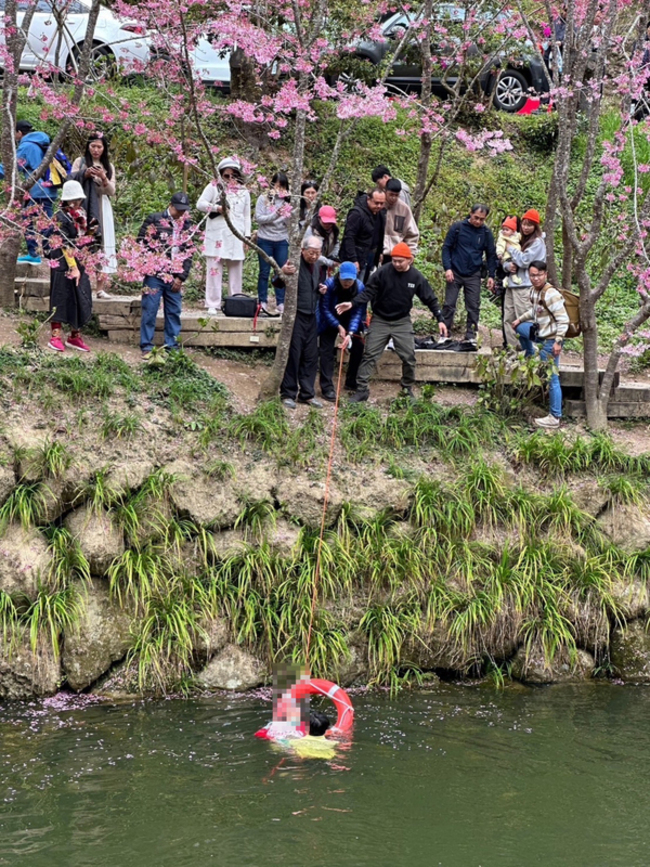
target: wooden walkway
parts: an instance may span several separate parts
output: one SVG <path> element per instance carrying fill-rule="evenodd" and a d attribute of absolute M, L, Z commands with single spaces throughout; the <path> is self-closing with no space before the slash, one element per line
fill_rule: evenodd
<path fill-rule="evenodd" d="M 271 348 L 276 347 L 281 321 L 275 318 L 258 319 L 255 327 L 252 319 L 229 318 L 222 315 L 210 318 L 205 311 L 189 310 L 182 313 L 182 344 L 189 347 L 217 347 L 237 349 Z M 482 382 L 477 370 L 477 356 L 492 354 L 490 347 L 482 347 L 478 353 L 462 353 L 446 351 L 416 350 L 416 378 L 419 383 L 446 383 L 478 385 Z M 109 299 L 95 299 L 92 305 L 99 327 L 112 342 L 135 345 L 139 342 L 141 300 L 138 296 L 114 296 Z M 45 266 L 37 267 L 25 265 L 19 267 L 16 283 L 16 304 L 26 311 L 41 312 L 49 310 L 49 269 Z M 650 418 L 650 386 L 631 382 L 621 382 L 617 373 L 608 413 L 611 418 Z M 563 362 L 560 368 L 566 415 L 572 416 L 584 415 L 583 385 L 584 371 L 580 365 Z M 400 381 L 402 365 L 394 352 L 386 350 L 378 368 L 378 376 L 385 381 Z M 156 324 L 155 342 L 160 346 L 163 341 L 163 315 L 160 311 Z"/>

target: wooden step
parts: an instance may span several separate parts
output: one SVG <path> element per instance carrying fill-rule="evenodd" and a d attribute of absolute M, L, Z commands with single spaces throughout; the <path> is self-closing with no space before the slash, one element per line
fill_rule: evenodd
<path fill-rule="evenodd" d="M 650 401 L 647 397 L 641 400 L 618 400 L 618 390 L 612 399 L 609 400 L 607 414 L 609 418 L 619 418 L 623 419 L 640 418 L 650 418 Z M 586 409 L 585 402 L 581 400 L 574 400 L 570 399 L 564 401 L 564 407 L 566 415 L 571 417 L 582 418 L 586 416 Z M 629 387 L 625 386 L 625 391 L 629 391 Z"/>

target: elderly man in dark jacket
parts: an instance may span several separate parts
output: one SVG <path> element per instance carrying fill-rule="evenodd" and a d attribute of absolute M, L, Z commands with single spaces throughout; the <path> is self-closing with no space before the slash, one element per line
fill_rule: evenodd
<path fill-rule="evenodd" d="M 471 347 L 476 347 L 480 310 L 481 273 L 485 257 L 488 275 L 488 290 L 493 291 L 497 262 L 495 241 L 492 232 L 484 223 L 490 211 L 486 205 L 477 204 L 472 207 L 469 217 L 452 225 L 447 234 L 442 249 L 442 263 L 445 270 L 445 278 L 447 282 L 445 300 L 443 308 L 443 318 L 449 332 L 452 328 L 459 292 L 463 288 L 467 319 L 465 340 Z"/>
<path fill-rule="evenodd" d="M 144 360 L 148 358 L 153 346 L 156 317 L 162 298 L 164 306 L 164 347 L 169 350 L 178 348 L 177 340 L 181 329 L 182 286 L 189 275 L 192 259 L 189 234 L 193 225 L 187 213 L 191 207 L 187 193 L 178 192 L 173 194 L 170 204 L 166 211 L 152 214 L 146 218 L 138 233 L 138 242 L 153 254 L 169 259 L 169 270 L 162 268 L 156 273 L 144 277 L 142 294 L 141 337 L 140 342 Z"/>
<path fill-rule="evenodd" d="M 378 264 L 383 248 L 386 218 L 385 211 L 386 193 L 382 190 L 377 188 L 368 193 L 360 193 L 353 207 L 348 213 L 343 237 L 339 251 L 339 261 L 350 261 L 356 264 L 359 278 L 364 282 L 373 269 Z"/>
<path fill-rule="evenodd" d="M 322 251 L 323 240 L 316 235 L 303 239 L 298 277 L 297 296 L 297 309 L 286 368 L 280 388 L 281 397 L 284 405 L 292 409 L 296 409 L 296 401 L 307 404 L 320 409 L 323 405 L 315 396 L 315 380 L 318 367 L 318 312 L 321 294 L 325 291 L 325 286 L 320 284 L 320 267 L 318 261 Z M 281 269 L 285 274 L 295 274 L 296 266 L 288 261 Z M 283 283 L 277 277 L 273 282 L 274 286 Z"/>

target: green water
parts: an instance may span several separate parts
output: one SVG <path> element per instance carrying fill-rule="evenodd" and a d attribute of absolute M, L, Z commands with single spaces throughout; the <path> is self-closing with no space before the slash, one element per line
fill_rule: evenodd
<path fill-rule="evenodd" d="M 355 697 L 357 719 L 352 747 L 332 765 L 319 761 L 282 760 L 267 742 L 255 740 L 251 734 L 269 718 L 269 704 L 260 699 L 139 702 L 76 707 L 7 705 L 0 707 L 0 864 L 51 867 L 180 867 L 187 865 L 314 867 L 325 865 L 389 867 L 488 867 L 650 865 L 650 689 L 603 686 L 494 692 L 476 688 L 447 686 L 390 699 L 382 693 Z"/>

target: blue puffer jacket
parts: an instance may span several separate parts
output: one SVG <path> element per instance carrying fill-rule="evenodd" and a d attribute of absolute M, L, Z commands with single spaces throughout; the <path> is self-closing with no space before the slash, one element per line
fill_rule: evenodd
<path fill-rule="evenodd" d="M 38 168 L 51 141 L 46 133 L 36 131 L 23 135 L 16 151 L 17 164 L 22 174 L 26 177 L 30 175 Z M 31 197 L 36 200 L 48 199 L 52 200 L 56 199 L 57 192 L 48 181 L 41 179 L 35 183 L 30 192 Z M 0 164 L 0 179 L 4 179 L 4 169 Z"/>
<path fill-rule="evenodd" d="M 342 324 L 348 333 L 357 334 L 363 330 L 366 314 L 366 305 L 358 305 L 339 316 L 336 312 L 335 308 L 337 304 L 350 300 L 364 290 L 364 285 L 358 278 L 356 282 L 356 293 L 353 287 L 346 291 L 341 287 L 337 276 L 325 280 L 327 291 L 320 299 L 320 314 L 318 322 L 318 333 L 322 332 L 329 328 L 337 328 Z"/>

